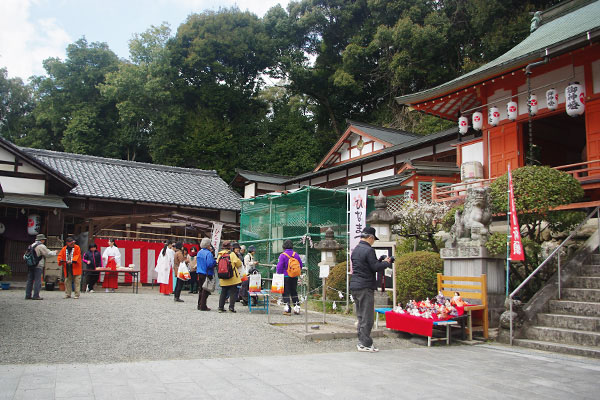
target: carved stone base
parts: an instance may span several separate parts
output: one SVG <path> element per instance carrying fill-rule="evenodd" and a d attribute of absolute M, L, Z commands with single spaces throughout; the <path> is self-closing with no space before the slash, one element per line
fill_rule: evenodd
<path fill-rule="evenodd" d="M 504 306 L 505 296 L 505 263 L 504 259 L 490 255 L 486 248 L 482 246 L 460 246 L 457 248 L 441 250 L 441 257 L 444 261 L 444 275 L 455 276 L 469 276 L 478 277 L 485 273 L 487 278 L 488 306 L 490 327 L 495 327 L 498 325 L 499 317 L 505 310 Z"/>

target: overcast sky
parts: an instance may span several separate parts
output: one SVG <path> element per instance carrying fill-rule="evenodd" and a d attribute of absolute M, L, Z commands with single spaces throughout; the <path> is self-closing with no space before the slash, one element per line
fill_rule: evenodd
<path fill-rule="evenodd" d="M 122 58 L 129 58 L 128 43 L 134 33 L 141 33 L 153 25 L 159 25 L 164 21 L 169 23 L 174 34 L 178 26 L 192 13 L 231 7 L 235 5 L 242 10 L 248 10 L 262 17 L 267 10 L 278 3 L 285 8 L 289 0 L 47 0 L 0 0 L 0 67 L 7 67 L 9 77 L 21 77 L 25 82 L 29 76 L 45 74 L 41 61 L 49 57 L 58 57 L 64 60 L 66 46 L 84 36 L 90 42 L 106 42 L 112 51 Z"/>

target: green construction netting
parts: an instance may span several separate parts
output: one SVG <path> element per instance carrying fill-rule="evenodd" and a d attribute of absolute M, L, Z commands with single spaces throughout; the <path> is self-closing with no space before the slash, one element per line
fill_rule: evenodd
<path fill-rule="evenodd" d="M 308 291 L 321 286 L 318 264 L 321 260 L 321 253 L 310 245 L 323 239 L 326 231 L 330 226 L 334 231 L 336 240 L 346 249 L 347 239 L 347 192 L 343 190 L 336 190 L 305 186 L 299 189 L 283 193 L 274 193 L 241 200 L 240 242 L 248 246 L 253 244 L 256 248 L 256 259 L 260 264 L 259 269 L 263 278 L 271 279 L 273 272 L 272 266 L 276 264 L 282 249 L 283 240 L 289 239 L 293 241 L 295 251 L 302 255 L 308 270 L 307 279 Z M 373 206 L 372 200 L 368 204 L 368 213 Z M 345 262 L 345 252 L 340 252 L 340 256 Z"/>

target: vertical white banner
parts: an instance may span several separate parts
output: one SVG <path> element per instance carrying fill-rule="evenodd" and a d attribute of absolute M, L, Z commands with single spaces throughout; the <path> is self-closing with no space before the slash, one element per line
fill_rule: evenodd
<path fill-rule="evenodd" d="M 351 254 L 354 249 L 359 242 L 361 231 L 365 228 L 366 224 L 367 193 L 367 189 L 356 189 L 354 190 L 349 190 L 349 197 L 350 216 L 349 220 L 350 224 L 349 229 L 349 249 L 348 253 Z M 350 265 L 349 273 L 352 273 L 352 266 Z"/>
<path fill-rule="evenodd" d="M 211 243 L 217 253 L 218 253 L 220 244 L 223 225 L 222 223 L 213 222 L 213 226 L 211 234 Z"/>

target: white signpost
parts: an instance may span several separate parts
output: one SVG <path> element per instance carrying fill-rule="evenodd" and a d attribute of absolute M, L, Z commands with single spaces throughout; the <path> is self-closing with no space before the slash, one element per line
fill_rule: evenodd
<path fill-rule="evenodd" d="M 223 225 L 222 223 L 213 222 L 213 226 L 211 234 L 211 245 L 214 247 L 216 255 L 219 251 L 219 249 L 221 238 L 222 233 Z"/>

